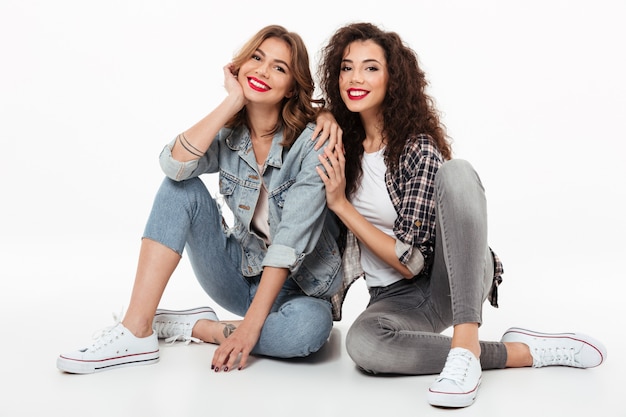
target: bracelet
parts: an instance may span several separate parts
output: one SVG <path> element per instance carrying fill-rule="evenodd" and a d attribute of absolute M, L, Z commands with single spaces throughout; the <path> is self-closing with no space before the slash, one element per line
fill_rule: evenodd
<path fill-rule="evenodd" d="M 187 147 L 183 141 L 183 138 L 186 142 L 186 138 L 181 134 L 179 134 L 176 138 L 181 145 L 185 150 L 193 155 L 198 157 L 202 157 L 204 155 L 201 153 L 197 153 L 195 152 L 191 149 Z M 198 152 L 200 152 L 194 147 L 187 141 L 188 144 L 194 149 Z"/>

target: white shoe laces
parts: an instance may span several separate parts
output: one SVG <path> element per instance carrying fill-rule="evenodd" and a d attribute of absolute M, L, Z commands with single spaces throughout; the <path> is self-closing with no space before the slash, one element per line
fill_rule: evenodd
<path fill-rule="evenodd" d="M 533 367 L 540 367 L 554 365 L 558 365 L 574 367 L 580 367 L 579 363 L 575 356 L 576 353 L 574 348 L 557 347 L 545 349 L 543 348 L 532 349 L 533 363 Z"/>
<path fill-rule="evenodd" d="M 115 340 L 119 338 L 123 331 L 118 326 L 121 322 L 121 318 L 123 314 L 123 310 L 119 316 L 113 313 L 114 324 L 106 327 L 96 332 L 92 335 L 92 339 L 94 340 L 93 344 L 86 349 L 91 352 L 95 352 L 110 344 Z"/>
<path fill-rule="evenodd" d="M 192 342 L 199 343 L 203 343 L 203 341 L 190 335 L 186 335 L 185 333 L 191 333 L 189 332 L 185 332 L 185 328 L 187 323 L 182 322 L 170 321 L 159 321 L 155 323 L 154 331 L 155 330 L 159 338 L 163 338 L 165 335 L 172 334 L 172 336 L 165 338 L 165 343 L 172 344 L 179 340 L 185 341 L 186 346 Z"/>
<path fill-rule="evenodd" d="M 463 383 L 468 374 L 471 360 L 471 353 L 466 351 L 462 352 L 455 351 L 449 354 L 444 367 L 438 378 L 439 380 L 446 379 L 456 382 Z"/>

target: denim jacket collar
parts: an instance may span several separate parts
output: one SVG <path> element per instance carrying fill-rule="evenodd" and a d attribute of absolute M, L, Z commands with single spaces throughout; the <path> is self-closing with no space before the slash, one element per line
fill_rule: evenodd
<path fill-rule="evenodd" d="M 231 131 L 231 132 L 226 138 L 225 142 L 230 149 L 237 151 L 241 158 L 247 161 L 251 166 L 256 167 L 256 161 L 252 151 L 251 135 L 249 129 L 245 126 L 241 126 Z M 283 135 L 282 130 L 278 130 L 274 135 L 269 153 L 267 159 L 267 165 L 278 168 L 281 168 L 283 164 L 283 147 L 281 144 L 283 140 Z"/>

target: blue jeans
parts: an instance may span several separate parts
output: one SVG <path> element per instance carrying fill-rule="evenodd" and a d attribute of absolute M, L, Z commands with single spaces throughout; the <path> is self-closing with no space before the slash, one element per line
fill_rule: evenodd
<path fill-rule="evenodd" d="M 436 176 L 436 213 L 437 225 L 434 263 L 429 277 L 400 281 L 386 287 L 375 287 L 370 289 L 370 301 L 366 309 L 351 326 L 346 337 L 346 346 L 349 354 L 356 364 L 365 372 L 417 375 L 441 373 L 451 346 L 451 338 L 440 333 L 453 325 L 465 323 L 482 323 L 482 306 L 487 297 L 494 275 L 493 257 L 487 242 L 487 216 L 485 192 L 478 176 L 469 163 L 462 160 L 452 160 L 443 164 Z M 506 349 L 501 342 L 481 342 L 481 364 L 483 369 L 504 368 L 507 358 Z"/>
<path fill-rule="evenodd" d="M 245 277 L 241 270 L 241 255 L 246 249 L 234 239 L 225 234 L 219 209 L 203 182 L 198 177 L 178 182 L 165 178 L 158 191 L 144 233 L 144 237 L 156 241 L 182 255 L 186 249 L 195 274 L 201 286 L 212 299 L 230 312 L 243 317 L 248 309 L 259 285 L 261 276 Z M 320 349 L 328 339 L 333 326 L 330 302 L 305 295 L 293 280 L 288 279 L 281 290 L 263 327 L 253 354 L 284 358 L 306 356 Z"/>

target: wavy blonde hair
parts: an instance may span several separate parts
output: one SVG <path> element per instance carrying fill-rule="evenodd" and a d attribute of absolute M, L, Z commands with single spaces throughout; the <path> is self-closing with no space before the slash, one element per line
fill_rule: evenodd
<path fill-rule="evenodd" d="M 290 67 L 294 81 L 293 94 L 290 98 L 284 98 L 278 122 L 270 134 L 272 135 L 282 128 L 283 132 L 283 146 L 289 148 L 305 128 L 307 124 L 315 119 L 317 112 L 314 104 L 323 104 L 322 100 L 313 100 L 314 83 L 310 68 L 308 51 L 301 37 L 296 32 L 291 32 L 279 25 L 269 25 L 259 31 L 248 41 L 244 45 L 233 58 L 232 62 L 236 73 L 244 63 L 252 57 L 263 42 L 270 38 L 277 38 L 283 41 L 290 47 L 291 55 Z M 247 116 L 245 107 L 240 111 L 225 125 L 232 128 L 247 124 Z"/>

